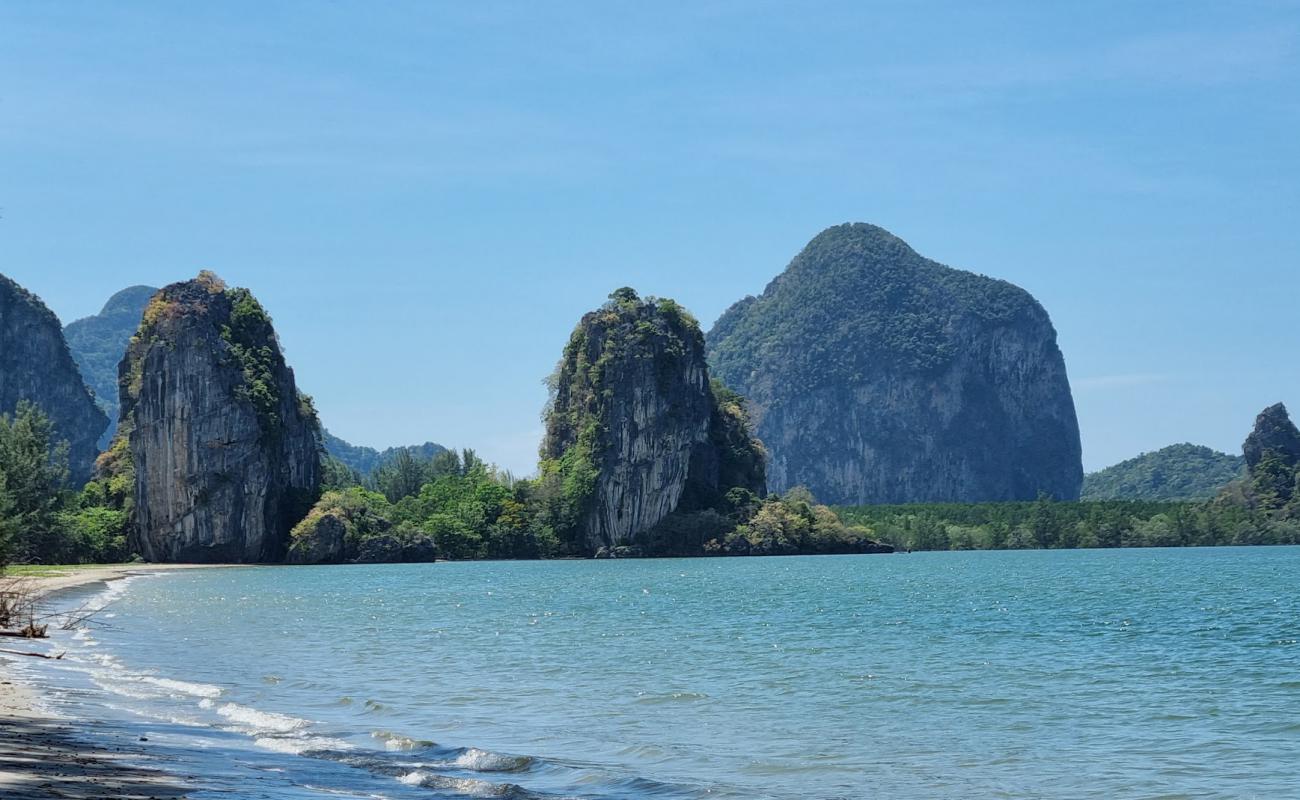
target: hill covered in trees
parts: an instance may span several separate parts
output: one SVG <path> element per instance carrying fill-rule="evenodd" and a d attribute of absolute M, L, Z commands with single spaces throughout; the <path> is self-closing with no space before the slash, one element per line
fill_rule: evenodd
<path fill-rule="evenodd" d="M 1147 453 L 1085 476 L 1082 500 L 1142 500 L 1171 501 L 1212 499 L 1226 485 L 1241 476 L 1245 467 L 1245 458 L 1222 453 L 1207 447 L 1183 443 Z"/>
<path fill-rule="evenodd" d="M 322 434 L 322 444 L 326 453 L 362 478 L 372 475 L 379 468 L 392 462 L 401 452 L 405 451 L 417 460 L 428 461 L 448 449 L 434 442 L 426 442 L 420 445 L 387 448 L 381 451 L 373 447 L 354 445 L 334 435 L 325 429 Z"/>
<path fill-rule="evenodd" d="M 118 365 L 126 351 L 129 341 L 138 329 L 144 309 L 157 289 L 149 286 L 140 285 L 124 289 L 111 296 L 98 314 L 77 320 L 64 326 L 64 335 L 86 383 L 93 390 L 96 402 L 108 416 L 109 426 L 99 440 L 100 449 L 106 448 L 117 428 L 119 409 L 118 384 Z"/>
<path fill-rule="evenodd" d="M 1032 500 L 1043 492 L 1060 499 L 1077 499 L 1082 480 L 1079 432 L 1063 358 L 1048 314 L 1026 291 L 1009 283 L 946 267 L 919 255 L 900 239 L 873 225 L 849 224 L 829 228 L 814 238 L 758 296 L 742 299 L 723 314 L 708 335 L 709 362 L 714 374 L 749 400 L 757 434 L 769 451 L 768 485 L 774 492 L 805 485 L 818 496 L 835 503 Z"/>

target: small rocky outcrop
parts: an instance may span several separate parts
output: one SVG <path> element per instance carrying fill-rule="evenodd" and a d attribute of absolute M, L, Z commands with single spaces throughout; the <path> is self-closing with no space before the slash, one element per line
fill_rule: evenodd
<path fill-rule="evenodd" d="M 147 560 L 161 562 L 269 562 L 283 559 L 290 529 L 304 516 L 318 494 L 320 481 L 319 424 L 309 399 L 298 393 L 292 370 L 285 364 L 269 316 L 246 289 L 229 289 L 214 274 L 202 272 L 197 279 L 166 286 L 151 299 L 119 368 L 120 421 L 115 441 L 99 462 L 106 473 L 130 472 L 135 480 L 132 547 Z"/>
<path fill-rule="evenodd" d="M 0 413 L 12 414 L 20 401 L 29 401 L 40 409 L 52 422 L 57 440 L 68 442 L 69 480 L 76 487 L 89 479 L 98 450 L 97 441 L 108 424 L 108 417 L 96 405 L 70 352 L 57 317 L 39 298 L 0 274 Z"/>
<path fill-rule="evenodd" d="M 552 381 L 553 397 L 546 414 L 547 431 L 542 448 L 542 477 L 558 494 L 557 528 L 570 552 L 582 554 L 632 555 L 640 548 L 649 554 L 664 552 L 665 544 L 650 539 L 649 533 L 672 515 L 721 506 L 729 489 L 742 488 L 761 496 L 765 486 L 763 449 L 750 434 L 742 400 L 710 379 L 699 324 L 674 301 L 640 297 L 630 289 L 620 289 L 603 307 L 584 316 L 572 335 Z"/>
<path fill-rule="evenodd" d="M 1266 409 L 1257 416 L 1254 428 L 1243 444 L 1243 453 L 1247 466 L 1247 479 L 1238 487 L 1230 487 L 1226 494 L 1231 496 L 1239 492 L 1248 505 L 1269 512 L 1275 512 L 1289 518 L 1300 518 L 1300 432 L 1291 420 L 1285 405 L 1278 403 Z"/>
<path fill-rule="evenodd" d="M 1287 465 L 1293 467 L 1300 463 L 1300 432 L 1290 418 L 1288 411 L 1283 403 L 1278 403 L 1267 408 L 1258 415 L 1253 429 L 1243 444 L 1243 453 L 1248 469 L 1255 470 L 1270 453 Z"/>
<path fill-rule="evenodd" d="M 361 542 L 354 563 L 420 563 L 436 561 L 437 549 L 431 538 L 423 535 L 402 539 L 392 535 L 382 535 L 366 539 Z"/>
<path fill-rule="evenodd" d="M 310 516 L 294 529 L 286 559 L 287 563 L 305 565 L 341 563 L 344 559 L 348 524 L 340 515 L 333 513 L 326 513 L 318 516 Z"/>
<path fill-rule="evenodd" d="M 1042 492 L 1062 500 L 1078 499 L 1083 478 L 1079 430 L 1064 362 L 1049 315 L 1027 292 L 1009 283 L 944 266 L 918 255 L 906 243 L 880 228 L 863 223 L 831 227 L 814 238 L 760 296 L 745 298 L 724 313 L 707 336 L 713 373 L 749 399 L 757 434 L 769 450 L 768 487 L 776 493 L 804 485 L 831 505 L 1032 500 Z"/>
<path fill-rule="evenodd" d="M 407 529 L 396 528 L 385 515 L 387 504 L 382 496 L 356 486 L 325 493 L 301 522 L 291 530 L 287 562 L 293 564 L 380 563 L 435 562 L 439 554 L 435 542 L 427 534 Z"/>
<path fill-rule="evenodd" d="M 98 314 L 77 320 L 64 326 L 64 334 L 71 352 L 86 382 L 94 392 L 95 400 L 108 416 L 110 424 L 99 440 L 100 449 L 107 448 L 116 431 L 119 409 L 117 369 L 131 339 L 139 327 L 143 312 L 149 301 L 158 290 L 154 287 L 140 285 L 121 290 L 113 295 Z"/>

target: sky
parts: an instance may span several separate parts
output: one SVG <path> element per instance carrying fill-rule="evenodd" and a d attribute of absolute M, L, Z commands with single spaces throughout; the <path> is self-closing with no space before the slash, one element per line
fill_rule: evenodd
<path fill-rule="evenodd" d="M 467 448 L 521 475 L 534 471 L 547 377 L 579 316 L 621 285 L 681 301 L 707 327 L 734 301 L 759 291 L 823 227 L 854 220 L 880 224 L 935 261 L 1009 280 L 1030 290 L 1052 314 L 1073 386 L 1088 470 L 1183 440 L 1236 453 L 1258 410 L 1280 400 L 1300 403 L 1300 2 L 707 2 L 682 3 L 16 2 L 0 3 L 0 270 L 40 296 L 66 322 L 96 312 L 118 288 L 183 280 L 206 268 L 253 290 L 273 317 L 287 358 L 332 433 L 375 447 L 431 441 Z"/>

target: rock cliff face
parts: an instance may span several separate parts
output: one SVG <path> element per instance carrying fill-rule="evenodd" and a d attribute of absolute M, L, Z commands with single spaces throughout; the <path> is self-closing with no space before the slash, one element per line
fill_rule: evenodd
<path fill-rule="evenodd" d="M 197 279 L 165 287 L 151 299 L 119 369 L 121 413 L 118 435 L 100 463 L 111 469 L 134 470 L 133 548 L 150 561 L 263 562 L 284 558 L 289 530 L 307 512 L 319 491 L 319 425 L 309 399 L 299 394 L 266 313 L 246 289 L 227 289 L 214 274 L 202 273 Z"/>
<path fill-rule="evenodd" d="M 96 402 L 109 417 L 109 424 L 99 441 L 100 450 L 106 448 L 115 434 L 119 412 L 117 369 L 131 338 L 138 329 L 144 309 L 158 289 L 147 286 L 133 286 L 118 292 L 109 299 L 99 314 L 77 320 L 64 327 L 64 336 L 83 377 L 94 393 Z"/>
<path fill-rule="evenodd" d="M 52 420 L 58 440 L 69 442 L 69 480 L 78 487 L 89 478 L 98 449 L 95 444 L 108 424 L 108 418 L 95 404 L 69 351 L 58 318 L 36 297 L 5 276 L 0 275 L 0 413 L 12 413 L 20 401 L 29 400 Z"/>
<path fill-rule="evenodd" d="M 764 486 L 764 455 L 760 444 L 750 437 L 741 403 L 723 387 L 712 385 L 705 360 L 703 337 L 695 320 L 672 300 L 640 299 L 631 289 L 621 289 L 600 309 L 585 315 L 573 333 L 553 380 L 554 397 L 547 413 L 547 432 L 542 448 L 542 476 L 558 474 L 571 505 L 576 528 L 571 541 L 576 551 L 591 554 L 602 548 L 643 545 L 647 532 L 676 512 L 699 511 L 716 503 L 730 488 L 739 487 L 761 494 Z"/>
<path fill-rule="evenodd" d="M 1061 499 L 1078 499 L 1083 476 L 1078 426 L 1064 363 L 1049 316 L 1029 294 L 1012 284 L 949 268 L 920 256 L 901 240 L 876 226 L 846 223 L 819 234 L 759 296 L 744 299 L 725 312 L 707 336 L 713 373 L 750 399 L 757 432 L 769 450 L 768 485 L 775 492 L 804 484 L 822 501 L 837 504 L 1026 500 L 1044 492 Z"/>

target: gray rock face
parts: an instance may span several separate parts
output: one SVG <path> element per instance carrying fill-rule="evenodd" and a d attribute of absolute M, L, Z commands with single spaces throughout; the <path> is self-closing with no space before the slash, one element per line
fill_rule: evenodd
<path fill-rule="evenodd" d="M 109 424 L 99 441 L 100 449 L 106 448 L 115 434 L 119 412 L 117 369 L 132 336 L 138 329 L 143 311 L 157 289 L 149 286 L 133 286 L 115 293 L 105 304 L 99 314 L 74 321 L 64 327 L 64 336 L 83 377 L 94 393 L 96 402 L 108 414 Z"/>
<path fill-rule="evenodd" d="M 69 480 L 78 487 L 89 478 L 98 450 L 96 443 L 108 424 L 108 418 L 95 404 L 69 351 L 58 318 L 37 297 L 0 274 L 0 413 L 12 413 L 20 401 L 30 401 L 52 420 L 58 440 L 69 442 Z"/>
<path fill-rule="evenodd" d="M 759 296 L 744 299 L 725 312 L 708 336 L 713 372 L 749 399 L 757 432 L 769 451 L 768 487 L 775 492 L 804 484 L 823 502 L 839 504 L 1029 500 L 1044 492 L 1060 499 L 1078 499 L 1083 477 L 1078 426 L 1064 363 L 1048 313 L 1026 292 L 1006 282 L 952 269 L 919 256 L 905 242 L 872 225 L 835 226 L 818 235 Z"/>
<path fill-rule="evenodd" d="M 318 424 L 313 409 L 298 394 L 291 370 L 285 365 L 268 318 L 246 290 L 227 290 L 217 277 L 205 273 L 198 279 L 165 287 L 152 300 L 120 368 L 121 416 L 118 437 L 125 439 L 135 477 L 134 548 L 148 560 L 168 562 L 268 562 L 284 558 L 289 529 L 308 511 L 319 490 Z"/>
<path fill-rule="evenodd" d="M 404 541 L 392 535 L 385 534 L 364 539 L 358 548 L 356 563 L 424 563 L 436 561 L 437 547 L 428 536 L 417 536 Z"/>
<path fill-rule="evenodd" d="M 760 445 L 750 439 L 743 423 L 716 398 L 704 356 L 704 342 L 697 323 L 671 300 L 641 300 L 630 290 L 620 290 L 604 308 L 586 315 L 573 334 L 555 378 L 555 392 L 542 451 L 543 459 L 559 463 L 565 458 L 591 468 L 593 487 L 586 501 L 581 533 L 587 554 L 640 543 L 641 536 L 674 512 L 702 507 L 734 485 L 763 492 L 763 457 Z"/>

